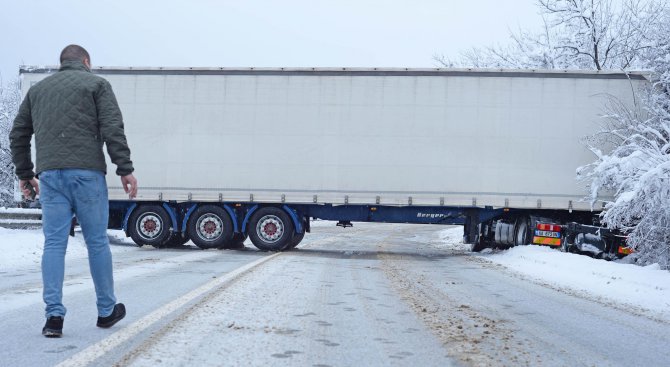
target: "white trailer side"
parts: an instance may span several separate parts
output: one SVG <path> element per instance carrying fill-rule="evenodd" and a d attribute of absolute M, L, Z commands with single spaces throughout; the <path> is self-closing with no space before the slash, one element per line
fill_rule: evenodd
<path fill-rule="evenodd" d="M 234 69 L 96 68 L 96 72 L 111 82 L 121 107 L 140 189 L 137 200 L 216 201 L 405 205 L 429 205 L 590 210 L 590 204 L 585 201 L 587 183 L 576 181 L 575 169 L 596 159 L 581 140 L 598 129 L 607 95 L 632 104 L 634 91 L 647 82 L 640 74 L 625 75 L 612 72 L 403 69 Z M 46 76 L 44 68 L 22 73 L 24 94 L 30 85 Z M 118 177 L 109 173 L 110 199 L 125 199 Z"/>

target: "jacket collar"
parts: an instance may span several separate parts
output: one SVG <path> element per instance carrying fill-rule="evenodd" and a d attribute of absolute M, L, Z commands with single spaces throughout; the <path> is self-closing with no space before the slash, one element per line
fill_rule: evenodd
<path fill-rule="evenodd" d="M 61 63 L 61 65 L 59 71 L 70 70 L 74 70 L 85 71 L 90 72 L 90 68 L 89 70 L 81 61 L 69 60 Z"/>

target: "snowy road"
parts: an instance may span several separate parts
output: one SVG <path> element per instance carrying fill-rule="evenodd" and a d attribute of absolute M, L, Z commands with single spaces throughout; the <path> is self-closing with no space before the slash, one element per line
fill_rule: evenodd
<path fill-rule="evenodd" d="M 440 227 L 430 226 L 356 224 L 356 228 L 315 227 L 296 251 L 272 255 L 255 251 L 249 244 L 246 251 L 155 250 L 151 248 L 134 248 L 118 241 L 114 246 L 118 296 L 128 306 L 129 316 L 111 330 L 95 329 L 94 295 L 84 259 L 69 263 L 65 302 L 69 309 L 62 339 L 44 339 L 39 333 L 43 323 L 38 267 L 18 272 L 0 272 L 0 328 L 12 331 L 12 337 L 3 337 L 0 366 L 64 365 L 201 366 L 250 365 L 347 366 L 360 365 L 439 366 L 458 365 L 505 366 L 516 365 L 549 366 L 662 366 L 670 359 L 670 326 L 667 320 L 658 320 L 624 311 L 620 304 L 599 300 L 527 278 L 483 257 L 470 255 L 458 249 L 445 249 L 439 236 Z"/>

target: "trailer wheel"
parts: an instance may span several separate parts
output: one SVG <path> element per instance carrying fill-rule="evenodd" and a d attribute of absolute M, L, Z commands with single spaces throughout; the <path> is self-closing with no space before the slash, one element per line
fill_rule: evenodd
<path fill-rule="evenodd" d="M 187 225 L 187 233 L 195 245 L 203 249 L 215 248 L 220 247 L 227 243 L 232 239 L 233 233 L 232 222 L 229 216 L 223 208 L 213 205 L 207 205 L 199 207 L 195 210 L 189 219 Z"/>
<path fill-rule="evenodd" d="M 529 219 L 528 217 L 519 217 L 516 221 L 516 231 L 514 241 L 515 239 L 514 246 L 522 246 L 530 244 L 530 240 Z"/>
<path fill-rule="evenodd" d="M 134 210 L 129 219 L 129 225 L 128 232 L 135 243 L 141 246 L 146 244 L 161 248 L 170 235 L 170 229 L 169 225 L 171 222 L 170 216 L 164 208 L 158 205 L 143 205 Z"/>
<path fill-rule="evenodd" d="M 261 251 L 282 251 L 288 247 L 293 236 L 294 230 L 294 225 L 288 214 L 282 209 L 274 207 L 265 207 L 258 210 L 251 218 L 249 222 L 249 237 L 254 245 Z"/>
<path fill-rule="evenodd" d="M 305 235 L 305 234 L 304 230 L 302 233 L 294 233 L 294 234 L 291 239 L 288 246 L 287 245 L 287 249 L 292 249 L 296 247 L 303 239 Z"/>

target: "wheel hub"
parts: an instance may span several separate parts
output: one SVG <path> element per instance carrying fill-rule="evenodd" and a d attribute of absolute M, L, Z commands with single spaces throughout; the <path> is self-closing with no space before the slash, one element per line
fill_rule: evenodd
<path fill-rule="evenodd" d="M 267 236 L 272 236 L 277 232 L 277 228 L 276 224 L 272 223 L 268 223 L 264 226 L 263 230 Z"/>
<path fill-rule="evenodd" d="M 204 224 L 204 230 L 207 234 L 211 234 L 215 232 L 217 227 L 216 225 L 217 224 L 212 221 L 209 221 Z"/>
<path fill-rule="evenodd" d="M 157 226 L 155 221 L 151 220 L 147 220 L 143 225 L 146 232 L 153 232 L 155 231 Z"/>
<path fill-rule="evenodd" d="M 282 221 L 276 216 L 272 215 L 268 215 L 263 217 L 258 223 L 257 228 L 257 232 L 262 239 L 267 242 L 275 242 L 279 240 L 282 236 L 284 232 L 284 226 Z"/>
<path fill-rule="evenodd" d="M 209 241 L 214 240 L 221 236 L 223 229 L 223 221 L 217 216 L 213 214 L 208 214 L 203 216 L 199 219 L 197 224 L 198 232 L 198 236 L 203 239 Z"/>
<path fill-rule="evenodd" d="M 162 222 L 158 215 L 154 213 L 148 213 L 147 215 L 143 216 L 138 224 L 138 231 L 140 235 L 146 239 L 152 239 L 156 237 L 161 233 L 162 229 Z"/>

